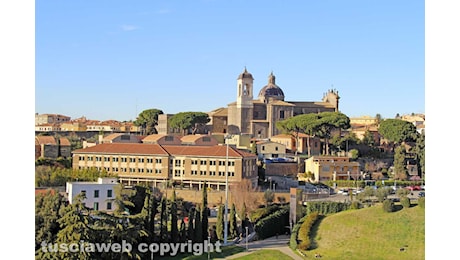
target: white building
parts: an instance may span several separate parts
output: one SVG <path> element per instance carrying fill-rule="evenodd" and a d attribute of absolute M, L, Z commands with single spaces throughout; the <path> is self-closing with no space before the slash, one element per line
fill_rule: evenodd
<path fill-rule="evenodd" d="M 86 194 L 86 199 L 82 200 L 86 207 L 91 208 L 95 210 L 106 211 L 114 211 L 114 203 L 110 200 L 115 199 L 114 188 L 118 183 L 117 178 L 98 178 L 98 182 L 66 182 L 66 192 L 68 196 L 69 203 L 72 204 L 73 199 L 80 193 L 83 192 Z"/>

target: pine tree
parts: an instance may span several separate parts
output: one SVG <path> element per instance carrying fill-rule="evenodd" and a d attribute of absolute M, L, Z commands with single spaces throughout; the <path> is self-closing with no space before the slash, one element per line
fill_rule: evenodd
<path fill-rule="evenodd" d="M 95 242 L 93 230 L 89 226 L 90 222 L 90 218 L 88 215 L 88 211 L 82 203 L 85 195 L 81 193 L 75 197 L 73 203 L 62 209 L 62 217 L 58 221 L 62 230 L 58 232 L 56 241 L 57 245 L 74 243 L 79 244 L 81 240 L 86 243 Z M 66 252 L 62 250 L 57 250 L 58 252 L 54 253 L 54 258 L 63 259 L 92 259 L 94 253 L 84 250 L 76 254 L 72 252 Z"/>

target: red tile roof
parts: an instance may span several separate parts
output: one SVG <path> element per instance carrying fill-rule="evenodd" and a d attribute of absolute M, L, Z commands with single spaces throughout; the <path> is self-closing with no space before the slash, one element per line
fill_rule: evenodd
<path fill-rule="evenodd" d="M 71 145 L 70 141 L 66 138 L 65 137 L 61 137 L 59 140 L 60 140 L 60 145 L 65 146 L 71 146 Z"/>
<path fill-rule="evenodd" d="M 86 153 L 101 154 L 99 153 L 114 154 L 135 154 L 158 155 L 169 155 L 160 145 L 156 144 L 127 143 L 104 143 L 89 147 L 73 151 L 74 154 Z"/>
<path fill-rule="evenodd" d="M 99 154 L 103 153 L 108 154 L 133 154 L 140 155 L 138 154 L 157 155 L 192 156 L 219 157 L 226 157 L 226 146 L 219 145 L 215 146 L 192 146 L 170 145 L 146 144 L 124 143 L 105 143 L 82 149 L 79 149 L 72 152 L 75 154 Z M 256 155 L 251 153 L 236 149 L 230 146 L 228 153 L 229 157 L 256 157 Z"/>
<path fill-rule="evenodd" d="M 52 136 L 36 136 L 36 140 L 38 140 L 38 143 L 41 144 L 46 144 L 57 145 L 55 138 Z"/>

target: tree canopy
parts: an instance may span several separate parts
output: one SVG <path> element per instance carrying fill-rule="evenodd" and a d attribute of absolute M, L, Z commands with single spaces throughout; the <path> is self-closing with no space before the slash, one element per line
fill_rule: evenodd
<path fill-rule="evenodd" d="M 314 113 L 298 115 L 279 122 L 277 124 L 277 128 L 285 132 L 292 133 L 297 139 L 298 133 L 304 133 L 310 136 L 317 136 L 325 139 L 327 143 L 331 137 L 331 133 L 333 129 L 348 129 L 350 126 L 350 119 L 345 114 L 338 112 L 322 112 L 320 113 Z M 326 147 L 326 153 L 328 153 L 328 144 Z M 308 146 L 308 153 L 310 156 L 310 149 Z M 306 144 L 309 145 L 309 140 Z"/>
<path fill-rule="evenodd" d="M 155 134 L 157 133 L 157 129 L 155 128 L 158 123 L 158 116 L 159 114 L 163 114 L 163 111 L 158 109 L 152 108 L 153 109 L 148 109 L 141 112 L 133 123 L 137 126 L 142 126 L 145 130 L 145 134 L 149 135 L 151 134 Z"/>
<path fill-rule="evenodd" d="M 410 122 L 399 119 L 386 119 L 381 122 L 378 130 L 380 135 L 384 138 L 391 142 L 399 144 L 403 142 L 412 141 L 416 140 L 418 134 L 415 126 Z"/>
<path fill-rule="evenodd" d="M 168 122 L 171 128 L 180 129 L 182 130 L 184 135 L 187 133 L 190 133 L 195 134 L 199 126 L 208 123 L 210 120 L 208 114 L 203 112 L 180 112 L 170 117 Z"/>

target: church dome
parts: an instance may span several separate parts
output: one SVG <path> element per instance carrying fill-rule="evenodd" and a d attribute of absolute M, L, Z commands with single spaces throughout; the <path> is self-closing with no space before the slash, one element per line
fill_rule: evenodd
<path fill-rule="evenodd" d="M 283 100 L 284 102 L 284 93 L 280 87 L 275 84 L 275 77 L 272 72 L 269 76 L 268 84 L 261 89 L 259 93 L 259 99 L 264 102 L 267 101 L 274 99 L 277 100 Z"/>
<path fill-rule="evenodd" d="M 253 79 L 253 78 L 252 74 L 247 71 L 246 66 L 244 72 L 239 75 L 238 79 L 242 79 L 246 78 Z"/>

